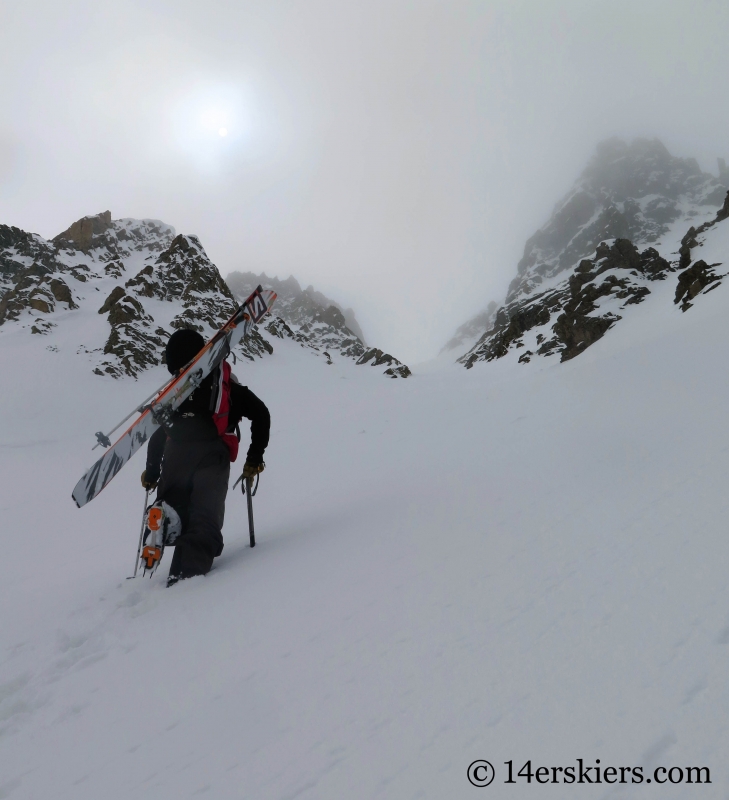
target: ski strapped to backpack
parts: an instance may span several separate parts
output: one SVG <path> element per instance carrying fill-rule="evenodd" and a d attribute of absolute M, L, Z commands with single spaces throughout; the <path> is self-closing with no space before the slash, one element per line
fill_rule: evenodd
<path fill-rule="evenodd" d="M 206 344 L 193 360 L 181 371 L 180 375 L 168 382 L 140 411 L 140 415 L 122 435 L 82 477 L 75 486 L 72 496 L 78 507 L 85 505 L 100 493 L 160 425 L 169 425 L 176 410 L 247 334 L 269 311 L 276 298 L 276 293 L 259 286 L 236 311 L 227 322 Z M 107 435 L 103 435 L 104 443 L 109 440 Z"/>

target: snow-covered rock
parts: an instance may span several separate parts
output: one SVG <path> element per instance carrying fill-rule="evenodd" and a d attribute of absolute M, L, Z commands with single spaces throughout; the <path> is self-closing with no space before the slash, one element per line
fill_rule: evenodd
<path fill-rule="evenodd" d="M 671 270 L 685 267 L 679 247 L 688 227 L 698 225 L 698 229 L 713 217 L 727 194 L 726 170 L 720 162 L 720 179 L 701 171 L 695 160 L 673 157 L 659 140 L 638 139 L 628 144 L 616 138 L 599 144 L 596 153 L 568 195 L 558 203 L 549 221 L 528 240 L 503 306 L 494 313 L 480 315 L 462 326 L 453 342 L 465 341 L 464 331 L 470 334 L 480 326 L 480 336 L 458 360 L 468 368 L 478 361 L 499 358 L 523 347 L 519 360 L 526 364 L 534 354 L 545 356 L 560 353 L 563 361 L 583 351 L 622 317 L 618 312 L 651 292 L 651 282 L 664 279 Z M 593 296 L 590 307 L 583 302 L 586 292 Z M 569 317 L 578 308 L 579 321 Z M 603 276 L 599 288 L 594 281 L 598 276 Z M 595 305 L 598 295 L 606 299 Z"/>
<path fill-rule="evenodd" d="M 48 243 L 42 237 L 5 226 L 0 231 L 0 259 L 4 290 L 0 304 L 0 323 L 14 322 L 37 334 L 50 334 L 55 326 L 68 321 L 71 310 L 83 316 L 94 312 L 105 316 L 108 326 L 103 339 L 91 338 L 79 343 L 79 351 L 91 357 L 96 374 L 139 376 L 140 372 L 160 363 L 166 340 L 174 328 L 189 327 L 210 335 L 232 314 L 236 304 L 232 294 L 195 236 L 176 235 L 174 228 L 157 220 L 112 219 L 109 211 L 79 220 Z M 251 358 L 271 348 L 256 332 L 240 353 Z"/>
<path fill-rule="evenodd" d="M 708 248 L 711 254 L 701 252 L 705 259 L 700 259 L 690 266 L 694 248 L 703 248 L 708 238 L 712 243 L 716 243 L 716 226 L 729 218 L 729 193 L 727 193 L 724 204 L 713 220 L 704 223 L 697 228 L 691 227 L 681 241 L 679 268 L 683 270 L 679 275 L 674 302 L 681 303 L 681 309 L 685 311 L 692 307 L 691 300 L 716 288 L 727 273 L 717 274 L 716 269 L 727 260 L 727 248 L 715 247 Z M 723 259 L 713 263 L 705 262 L 707 257 L 711 260 L 715 257 Z M 722 233 L 726 235 L 727 224 L 721 226 Z M 723 240 L 719 235 L 718 240 Z"/>
<path fill-rule="evenodd" d="M 484 310 L 461 325 L 456 331 L 454 335 L 441 350 L 441 354 L 455 350 L 459 352 L 463 352 L 464 346 L 470 348 L 486 329 L 490 328 L 494 316 L 498 308 L 498 304 L 494 301 L 491 301 Z"/>
<path fill-rule="evenodd" d="M 594 251 L 601 242 L 620 238 L 629 239 L 640 249 L 650 245 L 659 249 L 663 238 L 671 232 L 677 222 L 685 229 L 692 219 L 704 217 L 723 203 L 728 188 L 711 175 L 702 172 L 695 160 L 673 157 L 659 140 L 636 139 L 629 144 L 616 138 L 600 143 L 592 159 L 568 195 L 558 203 L 549 222 L 529 239 L 506 298 L 507 303 L 528 295 L 550 278 L 572 268 L 583 258 Z"/>
<path fill-rule="evenodd" d="M 227 276 L 227 282 L 239 301 L 244 300 L 258 285 L 275 290 L 278 296 L 274 310 L 275 318 L 264 327 L 267 332 L 279 338 L 289 338 L 323 357 L 331 364 L 331 354 L 335 352 L 346 358 L 353 359 L 358 365 L 385 366 L 384 374 L 391 378 L 405 378 L 411 374 L 409 368 L 393 356 L 377 348 L 367 346 L 352 309 L 345 309 L 310 286 L 303 291 L 293 275 L 284 281 L 261 274 L 234 272 Z"/>
<path fill-rule="evenodd" d="M 343 314 L 345 324 L 365 345 L 365 338 L 352 308 L 345 308 L 310 285 L 304 290 L 293 275 L 285 280 L 267 276 L 265 272 L 259 275 L 249 272 L 233 271 L 226 276 L 226 282 L 238 299 L 245 299 L 260 284 L 265 288 L 273 289 L 277 293 L 276 314 L 288 323 L 299 326 L 307 323 L 318 313 L 333 306 Z"/>
<path fill-rule="evenodd" d="M 117 283 L 98 312 L 107 313 L 111 331 L 103 352 L 110 357 L 98 367 L 97 371 L 117 375 L 122 371 L 132 375 L 161 361 L 166 340 L 172 329 L 187 328 L 196 330 L 208 338 L 232 315 L 237 305 L 229 289 L 215 266 L 208 258 L 198 238 L 179 234 L 156 258 L 121 286 Z M 239 353 L 251 359 L 273 349 L 255 330 L 239 348 Z M 161 317 L 166 319 L 167 325 L 162 328 L 157 320 Z"/>
<path fill-rule="evenodd" d="M 193 328 L 208 338 L 231 316 L 239 301 L 245 299 L 259 284 L 258 276 L 234 274 L 237 299 L 195 235 L 177 234 L 174 228 L 157 220 L 112 219 L 109 211 L 79 220 L 51 240 L 7 226 L 0 226 L 0 323 L 27 329 L 30 334 L 52 336 L 56 326 L 70 324 L 71 320 L 101 315 L 106 325 L 81 325 L 75 352 L 90 360 L 93 373 L 115 377 L 135 376 L 161 362 L 168 337 L 176 328 Z M 331 363 L 333 353 L 381 368 L 389 377 L 406 377 L 410 370 L 391 355 L 366 347 L 352 309 L 342 309 L 312 287 L 302 292 L 294 277 L 286 281 L 269 280 L 280 294 L 276 308 L 281 316 L 256 329 L 236 349 L 234 355 L 251 360 L 272 354 L 276 340 L 291 339 L 301 344 L 311 355 L 320 355 Z"/>
<path fill-rule="evenodd" d="M 175 235 L 175 228 L 157 220 L 124 218 L 112 221 L 110 212 L 106 211 L 99 214 L 83 218 L 75 222 L 65 231 L 53 238 L 52 242 L 61 252 L 65 252 L 72 256 L 80 252 L 102 262 L 132 259 L 139 256 L 144 260 L 161 252 L 168 247 Z"/>
<path fill-rule="evenodd" d="M 500 309 L 495 316 L 488 335 L 461 360 L 468 367 L 480 360 L 492 360 L 506 355 L 511 347 L 525 348 L 519 358 L 520 363 L 528 363 L 535 354 L 548 356 L 559 352 L 562 361 L 572 358 L 599 339 L 621 317 L 618 312 L 630 305 L 639 304 L 649 292 L 647 284 L 652 281 L 664 280 L 672 267 L 651 247 L 640 254 L 634 244 L 627 239 L 617 239 L 610 245 L 603 243 L 599 245 L 593 259 L 583 259 L 567 281 L 506 309 Z M 552 320 L 551 337 L 546 328 Z M 530 333 L 528 344 L 524 339 Z"/>

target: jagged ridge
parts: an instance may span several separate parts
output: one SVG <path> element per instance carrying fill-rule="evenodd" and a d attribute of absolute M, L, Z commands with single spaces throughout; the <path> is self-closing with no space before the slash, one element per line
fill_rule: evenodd
<path fill-rule="evenodd" d="M 271 278 L 264 274 L 234 272 L 226 277 L 229 285 L 239 300 L 244 299 L 258 285 L 272 289 L 279 294 L 275 308 L 276 318 L 266 325 L 265 329 L 274 336 L 291 339 L 321 355 L 332 363 L 331 353 L 337 352 L 343 357 L 353 359 L 358 365 L 385 366 L 384 374 L 391 378 L 408 377 L 411 373 L 407 366 L 391 355 L 378 348 L 367 348 L 361 336 L 354 331 L 353 326 L 362 334 L 351 309 L 343 310 L 338 305 L 310 287 L 303 291 L 293 275 L 286 280 Z"/>
<path fill-rule="evenodd" d="M 582 352 L 621 318 L 617 312 L 649 295 L 651 281 L 665 278 L 675 267 L 672 249 L 693 219 L 706 219 L 723 200 L 728 188 L 718 179 L 701 171 L 696 160 L 676 158 L 657 140 L 637 139 L 630 144 L 612 138 L 598 146 L 595 154 L 571 191 L 556 207 L 548 223 L 528 240 L 503 306 L 495 313 L 485 313 L 462 325 L 453 341 L 465 340 L 483 320 L 485 324 L 476 343 L 457 360 L 468 368 L 478 361 L 504 357 L 512 349 L 527 347 L 518 360 L 525 364 L 535 355 L 548 356 L 559 352 L 563 361 Z M 727 170 L 720 160 L 720 176 L 727 179 Z M 594 280 L 608 270 L 613 270 L 597 285 Z M 538 329 L 528 343 L 523 334 Z"/>
<path fill-rule="evenodd" d="M 156 220 L 112 219 L 109 211 L 79 220 L 50 241 L 10 226 L 0 226 L 0 324 L 11 322 L 30 329 L 32 334 L 49 335 L 65 314 L 91 308 L 106 317 L 109 326 L 106 341 L 81 343 L 77 351 L 91 357 L 93 371 L 99 375 L 133 376 L 161 362 L 167 338 L 175 328 L 193 328 L 210 337 L 260 282 L 259 277 L 239 276 L 237 300 L 195 235 L 177 235 L 173 227 Z M 280 317 L 270 320 L 266 330 L 256 329 L 237 347 L 236 354 L 251 360 L 274 352 L 270 339 L 290 338 L 331 362 L 334 351 L 359 363 L 387 367 L 384 373 L 391 377 L 408 377 L 409 368 L 378 348 L 366 348 L 352 309 L 343 310 L 311 286 L 303 293 L 293 277 L 285 282 L 265 278 L 280 291 Z"/>

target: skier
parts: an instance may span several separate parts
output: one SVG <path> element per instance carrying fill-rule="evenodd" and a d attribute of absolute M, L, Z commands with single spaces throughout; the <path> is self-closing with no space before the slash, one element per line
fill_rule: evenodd
<path fill-rule="evenodd" d="M 179 580 L 208 573 L 214 560 L 223 550 L 222 530 L 231 463 L 236 458 L 239 438 L 234 432 L 243 416 L 251 421 L 251 441 L 243 471 L 243 478 L 253 477 L 264 470 L 263 455 L 269 439 L 270 416 L 265 404 L 246 387 L 240 385 L 231 372 L 227 362 L 222 362 L 178 408 L 169 426 L 158 428 L 148 442 L 146 468 L 141 477 L 143 488 L 152 490 L 158 486 L 157 501 L 165 501 L 176 510 L 182 521 L 182 533 L 176 542 L 167 583 L 169 587 Z M 170 336 L 165 353 L 168 371 L 177 374 L 205 345 L 203 337 L 193 329 L 179 329 Z"/>

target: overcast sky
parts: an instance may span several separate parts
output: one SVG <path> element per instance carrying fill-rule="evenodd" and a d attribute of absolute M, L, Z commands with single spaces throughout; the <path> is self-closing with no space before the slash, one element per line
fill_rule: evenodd
<path fill-rule="evenodd" d="M 659 136 L 675 155 L 696 157 L 703 168 L 716 173 L 716 156 L 729 157 L 728 47 L 729 3 L 711 0 L 491 2 L 487 0 L 238 0 L 113 2 L 1 0 L 0 13 L 0 221 L 51 237 L 80 217 L 109 209 L 114 217 L 153 217 L 198 236 L 223 275 L 238 268 L 298 279 L 355 308 L 368 341 L 411 363 L 436 354 L 458 325 L 493 299 L 502 300 L 527 238 L 547 217 L 582 169 L 598 141 L 609 136 Z"/>

